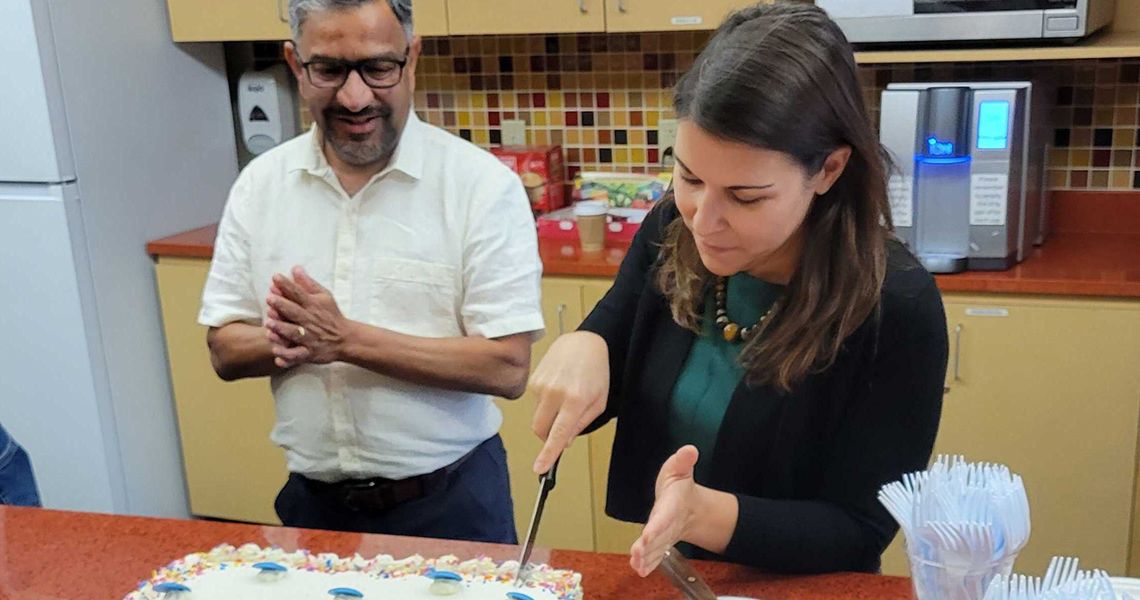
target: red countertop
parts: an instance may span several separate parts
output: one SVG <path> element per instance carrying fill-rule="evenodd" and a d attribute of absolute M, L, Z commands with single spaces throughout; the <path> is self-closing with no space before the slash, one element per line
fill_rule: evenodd
<path fill-rule="evenodd" d="M 373 535 L 343 533 L 191 520 L 172 520 L 43 510 L 0 506 L 0 600 L 118 600 L 137 587 L 153 570 L 187 554 L 207 550 L 224 543 L 239 545 L 246 543 L 349 555 L 356 553 L 369 557 L 383 553 L 402 556 L 418 553 L 427 556 L 453 554 L 462 559 L 487 556 L 500 560 L 517 558 L 517 547 Z M 909 600 L 913 597 L 909 579 L 862 574 L 840 574 L 806 577 L 772 577 L 743 567 L 720 563 L 694 561 L 694 565 L 718 594 L 758 597 L 767 600 Z M 628 568 L 628 557 L 620 555 L 536 550 L 534 559 L 582 573 L 586 599 L 672 599 L 680 596 L 662 576 L 656 574 L 642 580 Z"/>
<path fill-rule="evenodd" d="M 946 292 L 978 292 L 1140 298 L 1140 192 L 1055 192 L 1053 200 L 1053 233 L 1043 246 L 1034 249 L 1028 258 L 1011 270 L 998 272 L 971 272 L 936 277 L 939 287 Z M 627 249 L 622 244 L 611 244 L 601 253 L 583 253 L 577 243 L 541 240 L 540 249 L 545 275 L 611 277 L 615 275 Z M 150 254 L 158 256 L 210 258 L 217 226 L 208 226 L 151 242 L 147 249 Z"/>

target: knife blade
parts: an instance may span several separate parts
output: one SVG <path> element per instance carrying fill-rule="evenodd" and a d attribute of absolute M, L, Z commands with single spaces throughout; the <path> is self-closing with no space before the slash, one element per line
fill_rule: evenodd
<path fill-rule="evenodd" d="M 717 596 L 675 547 L 671 546 L 666 549 L 664 557 L 659 567 L 675 586 L 684 596 L 688 600 L 717 600 Z"/>
<path fill-rule="evenodd" d="M 550 492 L 556 486 L 556 474 L 560 459 L 560 456 L 553 464 L 548 472 L 539 477 L 539 489 L 532 516 L 519 560 L 519 567 L 513 586 L 517 587 L 522 583 L 524 571 L 532 553 L 537 533 L 547 498 Z"/>

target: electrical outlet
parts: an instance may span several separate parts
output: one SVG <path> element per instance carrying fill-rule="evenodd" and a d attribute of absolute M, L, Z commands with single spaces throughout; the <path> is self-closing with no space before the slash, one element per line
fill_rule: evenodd
<path fill-rule="evenodd" d="M 501 122 L 502 134 L 502 144 L 505 146 L 521 146 L 526 145 L 526 122 L 523 120 L 505 120 Z"/>
<path fill-rule="evenodd" d="M 673 166 L 673 162 L 674 149 L 677 133 L 677 119 L 660 119 L 658 126 L 658 147 L 660 155 L 660 162 L 663 167 L 670 168 Z"/>

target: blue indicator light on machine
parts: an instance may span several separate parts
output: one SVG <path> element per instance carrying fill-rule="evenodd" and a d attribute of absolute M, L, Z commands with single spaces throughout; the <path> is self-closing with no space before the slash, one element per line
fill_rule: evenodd
<path fill-rule="evenodd" d="M 1008 136 L 1010 104 L 1008 101 L 984 101 L 979 104 L 978 115 L 977 148 L 983 150 L 1004 150 L 1008 148 Z"/>
<path fill-rule="evenodd" d="M 953 164 L 966 163 L 971 161 L 971 157 L 967 156 L 961 157 L 940 157 L 918 156 L 917 155 L 916 160 L 921 163 L 942 165 L 947 164 Z"/>
<path fill-rule="evenodd" d="M 955 155 L 955 147 L 954 142 L 938 140 L 935 136 L 930 136 L 927 140 L 927 155 L 933 157 L 949 157 Z"/>

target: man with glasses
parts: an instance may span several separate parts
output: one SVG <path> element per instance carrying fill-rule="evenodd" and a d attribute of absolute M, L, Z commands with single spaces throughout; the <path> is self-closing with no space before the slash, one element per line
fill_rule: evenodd
<path fill-rule="evenodd" d="M 313 130 L 258 157 L 238 176 L 221 221 L 199 321 L 209 327 L 208 343 L 214 368 L 223 379 L 270 376 L 278 415 L 271 439 L 285 449 L 290 475 L 274 506 L 285 525 L 509 543 L 516 541 L 504 450 L 497 432 L 502 419 L 490 396 L 517 398 L 526 386 L 532 340 L 543 328 L 539 299 L 540 266 L 529 202 L 518 178 L 490 154 L 446 132 L 419 121 L 411 107 L 421 40 L 413 35 L 410 0 L 290 0 L 293 39 L 284 50 L 315 124 Z"/>

